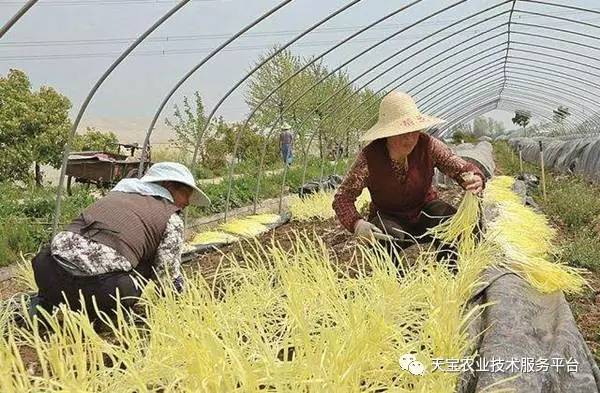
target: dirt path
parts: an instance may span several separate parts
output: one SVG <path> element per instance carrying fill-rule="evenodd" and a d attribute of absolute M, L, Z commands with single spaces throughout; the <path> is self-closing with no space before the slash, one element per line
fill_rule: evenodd
<path fill-rule="evenodd" d="M 201 185 L 205 185 L 220 184 L 222 181 L 228 177 L 214 177 L 216 178 L 204 179 L 199 179 L 198 178 L 197 183 Z M 278 174 L 283 172 L 284 168 L 280 168 L 280 169 L 265 171 L 263 175 L 264 176 L 269 176 L 274 174 Z M 243 174 L 232 175 L 234 179 L 239 177 L 246 176 Z"/>

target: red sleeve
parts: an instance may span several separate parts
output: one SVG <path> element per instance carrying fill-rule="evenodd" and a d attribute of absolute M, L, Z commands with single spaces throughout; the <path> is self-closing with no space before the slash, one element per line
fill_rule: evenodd
<path fill-rule="evenodd" d="M 463 173 L 472 172 L 481 178 L 485 188 L 485 176 L 478 166 L 473 163 L 468 161 L 453 153 L 449 147 L 439 140 L 431 136 L 431 142 L 430 146 L 434 164 L 439 170 L 456 181 L 460 186 L 464 188 L 464 181 L 461 176 Z"/>
<path fill-rule="evenodd" d="M 368 177 L 368 168 L 364 154 L 361 152 L 334 196 L 334 200 L 332 206 L 340 222 L 348 231 L 353 232 L 356 222 L 362 218 L 356 209 L 355 202 L 358 197 L 366 186 L 366 180 Z"/>

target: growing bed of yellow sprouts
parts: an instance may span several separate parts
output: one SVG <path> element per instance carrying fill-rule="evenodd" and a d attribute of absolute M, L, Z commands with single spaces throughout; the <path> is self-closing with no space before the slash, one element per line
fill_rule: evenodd
<path fill-rule="evenodd" d="M 321 191 L 304 197 L 294 196 L 290 197 L 288 204 L 293 221 L 324 221 L 335 217 L 335 213 L 332 207 L 335 192 L 327 192 Z M 364 189 L 360 196 L 356 200 L 355 205 L 359 211 L 364 210 L 369 204 L 371 199 L 368 190 Z"/>
<path fill-rule="evenodd" d="M 204 245 L 220 243 L 231 243 L 240 240 L 240 237 L 255 237 L 267 231 L 269 225 L 273 224 L 282 218 L 276 214 L 259 214 L 233 220 L 219 226 L 220 231 L 206 231 L 198 233 L 191 238 L 188 247 L 200 245 Z"/>
<path fill-rule="evenodd" d="M 467 300 L 482 284 L 479 278 L 482 270 L 500 261 L 503 246 L 499 240 L 504 223 L 497 223 L 496 233 L 480 242 L 458 247 L 458 273 L 454 277 L 445 266 L 435 263 L 432 253 L 422 253 L 413 267 L 400 279 L 388 255 L 382 249 L 359 246 L 354 261 L 334 261 L 330 250 L 318 237 L 305 233 L 294 233 L 292 247 L 246 242 L 243 256 L 225 261 L 214 278 L 209 281 L 200 275 L 187 277 L 187 290 L 179 296 L 168 290 L 161 297 L 153 283 L 146 288 L 142 301 L 145 316 L 136 318 L 137 324 L 121 311 L 105 333 L 97 334 L 84 315 L 63 310 L 61 323 L 50 317 L 54 331 L 44 336 L 33 330 L 18 328 L 7 322 L 8 317 L 0 312 L 0 392 L 372 392 L 384 389 L 396 392 L 454 392 L 459 377 L 457 373 L 430 371 L 435 358 L 465 358 L 473 355 L 466 327 L 471 317 L 482 311 L 481 307 L 467 309 Z M 413 375 L 400 367 L 399 358 L 411 352 L 425 367 L 425 375 Z M 461 206 L 463 227 L 472 224 L 464 217 L 471 217 L 464 209 L 473 208 L 472 200 L 466 198 Z M 22 357 L 25 352 L 35 354 L 38 360 L 33 366 Z M 456 223 L 446 226 L 456 232 Z M 564 290 L 566 281 L 556 281 Z M 346 266 L 359 266 L 350 272 Z"/>
<path fill-rule="evenodd" d="M 233 235 L 224 232 L 216 231 L 205 231 L 197 234 L 189 241 L 193 245 L 200 245 L 220 243 L 228 243 L 240 240 L 239 238 Z"/>

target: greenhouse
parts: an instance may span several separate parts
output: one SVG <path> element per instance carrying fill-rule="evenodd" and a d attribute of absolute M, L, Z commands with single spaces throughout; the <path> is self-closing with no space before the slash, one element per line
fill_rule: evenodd
<path fill-rule="evenodd" d="M 236 0 L 0 0 L 0 317 L 0 392 L 538 392 L 543 393 L 600 392 L 600 108 L 599 5 L 589 0 L 425 0 L 403 1 L 347 0 Z"/>

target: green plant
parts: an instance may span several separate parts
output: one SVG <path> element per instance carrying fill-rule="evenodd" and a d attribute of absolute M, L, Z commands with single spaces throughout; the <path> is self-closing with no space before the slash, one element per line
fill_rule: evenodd
<path fill-rule="evenodd" d="M 0 184 L 0 266 L 11 264 L 17 260 L 20 252 L 27 253 L 35 252 L 41 244 L 49 241 L 51 237 L 55 202 L 55 188 L 40 188 L 29 186 L 20 187 L 9 183 Z M 74 187 L 73 195 L 64 197 L 61 218 L 61 223 L 68 223 L 96 199 L 82 188 Z"/>
<path fill-rule="evenodd" d="M 580 233 L 567 241 L 563 249 L 562 259 L 575 266 L 586 268 L 593 271 L 600 271 L 600 239 L 597 233 L 584 232 L 586 233 Z"/>
<path fill-rule="evenodd" d="M 565 177 L 567 176 L 555 177 L 549 176 L 547 186 L 547 201 L 543 202 L 545 210 L 551 215 L 559 217 L 569 230 L 574 230 L 591 225 L 596 218 L 600 215 L 600 200 L 597 196 L 600 188 L 590 184 L 580 177 Z"/>
<path fill-rule="evenodd" d="M 118 137 L 112 131 L 105 132 L 92 127 L 88 127 L 85 133 L 79 134 L 75 136 L 72 149 L 74 151 L 102 151 L 114 153 L 118 152 Z"/>
<path fill-rule="evenodd" d="M 38 91 L 34 91 L 27 75 L 23 72 L 12 68 L 5 77 L 0 75 L 0 149 L 2 153 L 0 157 L 0 181 L 10 180 L 31 181 L 30 169 L 35 162 L 36 182 L 41 185 L 40 164 L 49 164 L 55 167 L 60 166 L 63 146 L 66 140 L 70 124 L 68 113 L 71 106 L 69 99 L 49 87 L 42 86 Z"/>
<path fill-rule="evenodd" d="M 493 147 L 494 151 L 494 157 L 498 167 L 502 174 L 516 176 L 520 174 L 520 169 L 519 156 L 506 141 L 499 141 L 494 143 Z M 523 168 L 524 172 L 538 175 L 541 173 L 539 167 L 526 161 L 523 161 Z"/>
<path fill-rule="evenodd" d="M 467 143 L 474 143 L 478 142 L 478 137 L 475 135 L 471 133 L 467 133 L 460 131 L 456 131 L 452 136 L 452 140 L 454 144 Z"/>

